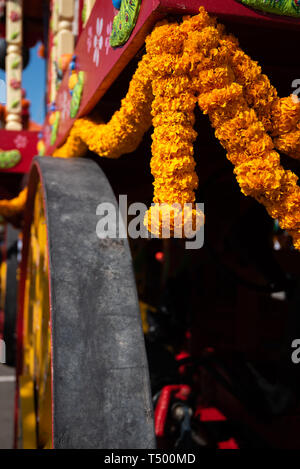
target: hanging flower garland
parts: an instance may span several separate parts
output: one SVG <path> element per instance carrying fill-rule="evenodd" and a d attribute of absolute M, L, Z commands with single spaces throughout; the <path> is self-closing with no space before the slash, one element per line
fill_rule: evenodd
<path fill-rule="evenodd" d="M 143 58 L 130 84 L 128 93 L 122 102 L 121 107 L 107 124 L 87 118 L 77 120 L 65 144 L 55 152 L 53 156 L 72 157 L 83 155 L 88 148 L 103 157 L 116 158 L 135 149 L 151 124 L 151 111 L 153 119 L 153 136 L 151 170 L 154 177 L 154 204 L 147 213 L 144 224 L 156 235 L 161 235 L 164 217 L 170 217 L 170 205 L 177 203 L 180 207 L 172 216 L 172 235 L 177 228 L 181 229 L 187 220 L 183 220 L 182 204 L 191 203 L 192 207 L 187 216 L 193 223 L 203 215 L 195 211 L 195 190 L 198 184 L 193 155 L 193 143 L 197 135 L 193 129 L 194 119 L 194 109 L 196 98 L 202 111 L 209 116 L 217 137 L 227 152 L 227 157 L 235 166 L 234 172 L 243 193 L 253 197 L 264 205 L 271 216 L 278 219 L 280 226 L 292 235 L 295 247 L 300 250 L 300 190 L 297 176 L 280 165 L 280 157 L 273 145 L 293 157 L 300 157 L 300 106 L 292 97 L 280 99 L 266 76 L 261 73 L 261 68 L 239 49 L 237 41 L 231 36 L 225 34 L 224 29 L 201 8 L 199 15 L 184 19 L 181 25 L 166 22 L 157 26 L 146 41 L 147 53 Z M 21 197 L 8 202 L 12 208 L 19 209 L 25 195 L 21 193 Z M 9 209 L 6 201 L 1 201 L 0 214 Z"/>
<path fill-rule="evenodd" d="M 134 151 L 140 143 L 145 133 L 151 125 L 151 104 L 153 99 L 150 76 L 151 70 L 148 56 L 144 55 L 142 59 L 139 63 L 136 71 L 130 83 L 128 92 L 125 98 L 122 100 L 120 110 L 114 113 L 110 121 L 106 124 L 90 118 L 81 118 L 76 121 L 65 144 L 54 152 L 52 156 L 59 157 L 75 157 L 84 155 L 88 149 L 98 154 L 99 156 L 109 158 L 117 158 L 124 154 Z"/>
<path fill-rule="evenodd" d="M 158 211 L 158 205 L 152 206 L 145 221 L 152 233 L 160 235 L 163 217 L 170 216 L 169 204 L 195 202 L 193 191 L 197 186 L 197 177 L 194 173 L 194 165 L 192 144 L 195 138 L 192 129 L 193 123 L 194 95 L 198 93 L 198 104 L 204 113 L 208 113 L 217 136 L 228 153 L 227 157 L 235 166 L 235 173 L 243 194 L 252 196 L 265 205 L 270 215 L 278 219 L 281 227 L 288 230 L 293 237 L 296 249 L 300 249 L 300 195 L 296 175 L 280 166 L 280 158 L 273 145 L 293 157 L 298 157 L 300 137 L 298 127 L 300 119 L 298 103 L 291 97 L 279 99 L 276 92 L 258 65 L 239 49 L 237 39 L 224 33 L 224 28 L 217 24 L 201 7 L 199 15 L 187 19 L 179 26 L 174 24 L 158 26 L 147 41 L 147 54 L 150 58 L 152 87 L 155 98 L 152 108 L 154 131 L 153 137 L 151 169 L 154 176 L 154 203 L 163 204 L 153 219 L 159 220 L 159 224 L 151 226 L 151 213 Z M 87 119 L 84 124 L 79 121 L 66 145 L 73 142 L 74 149 L 82 144 L 82 155 L 86 149 L 82 142 L 87 142 L 95 124 Z M 183 224 L 182 214 L 173 221 L 173 226 Z M 100 155 L 107 156 L 101 147 L 97 149 Z M 103 124 L 103 133 L 107 136 L 107 129 Z M 168 45 L 162 48 L 163 41 Z M 274 142 L 266 132 L 273 136 Z"/>
<path fill-rule="evenodd" d="M 27 196 L 28 190 L 26 186 L 19 194 L 16 198 L 11 199 L 7 200 L 6 199 L 0 200 L 0 214 L 5 218 L 9 219 L 22 213 L 24 210 L 27 198 Z"/>
<path fill-rule="evenodd" d="M 244 95 L 248 105 L 256 111 L 258 118 L 263 124 L 267 132 L 271 134 L 275 147 L 284 153 L 296 159 L 300 159 L 300 103 L 295 95 L 284 98 L 279 98 L 277 94 L 277 90 L 272 86 L 267 76 L 262 74 L 261 67 L 238 47 L 238 41 L 233 35 L 223 35 L 219 44 L 227 48 L 229 63 L 234 73 L 236 82 L 242 85 L 244 90 Z"/>
<path fill-rule="evenodd" d="M 227 157 L 235 166 L 234 172 L 243 193 L 252 196 L 265 206 L 268 212 L 273 218 L 277 218 L 282 229 L 288 230 L 293 238 L 295 247 L 300 250 L 300 188 L 297 184 L 298 177 L 290 171 L 285 171 L 280 164 L 280 156 L 274 149 L 273 141 L 267 134 L 263 124 L 259 120 L 255 111 L 249 107 L 245 98 L 243 87 L 235 81 L 235 76 L 230 66 L 229 53 L 228 49 L 225 45 L 218 46 L 223 31 L 208 15 L 202 7 L 200 12 L 198 16 L 185 21 L 182 26 L 188 33 L 188 37 L 185 43 L 185 50 L 192 58 L 191 77 L 198 91 L 198 103 L 203 113 L 209 115 L 212 125 L 216 130 L 215 134 L 227 152 Z"/>
<path fill-rule="evenodd" d="M 195 172 L 195 162 L 193 156 L 193 144 L 197 135 L 193 128 L 195 119 L 194 112 L 196 101 L 193 85 L 187 74 L 187 67 L 183 57 L 183 48 L 185 35 L 176 24 L 166 24 L 156 27 L 152 34 L 146 39 L 146 49 L 151 61 L 152 71 L 152 87 L 154 98 L 152 106 L 153 125 L 151 171 L 154 178 L 154 191 L 153 204 L 146 214 L 144 223 L 148 230 L 159 237 L 163 236 L 164 221 L 167 235 L 169 231 L 173 236 L 176 227 L 177 236 L 191 236 L 192 229 L 203 224 L 203 214 L 195 209 L 195 190 L 198 186 L 198 178 Z"/>

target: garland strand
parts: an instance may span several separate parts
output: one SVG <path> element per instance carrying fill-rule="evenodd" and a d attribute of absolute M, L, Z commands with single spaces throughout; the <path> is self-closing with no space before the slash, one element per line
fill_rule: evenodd
<path fill-rule="evenodd" d="M 235 76 L 236 82 L 244 87 L 244 96 L 249 106 L 255 110 L 259 119 L 263 124 L 266 131 L 272 135 L 275 147 L 279 150 L 293 158 L 300 159 L 300 103 L 295 95 L 284 98 L 278 98 L 277 91 L 271 84 L 267 76 L 262 74 L 261 67 L 238 47 L 238 40 L 233 36 L 224 34 L 220 41 L 220 45 L 226 47 L 229 55 L 228 59 Z"/>
<path fill-rule="evenodd" d="M 151 61 L 152 71 L 152 89 L 154 97 L 152 108 L 153 123 L 151 171 L 154 178 L 154 203 L 145 216 L 145 226 L 156 236 L 163 237 L 163 223 L 166 222 L 166 229 L 170 228 L 170 232 L 173 236 L 175 227 L 179 236 L 191 236 L 191 230 L 203 222 L 203 214 L 194 208 L 195 196 L 194 190 L 198 187 L 198 178 L 194 168 L 196 164 L 193 155 L 193 143 L 198 135 L 192 127 L 195 121 L 194 112 L 196 101 L 193 85 L 188 76 L 183 60 L 183 47 L 185 36 L 177 24 L 170 24 L 166 23 L 156 27 L 152 34 L 146 39 L 146 49 Z"/>
<path fill-rule="evenodd" d="M 4 218 L 9 219 L 22 213 L 24 210 L 27 198 L 27 194 L 28 190 L 26 186 L 18 195 L 16 198 L 10 199 L 6 199 L 0 200 L 0 213 Z"/>
<path fill-rule="evenodd" d="M 139 63 L 136 71 L 130 83 L 128 92 L 126 96 L 122 101 L 120 110 L 115 113 L 109 123 L 105 124 L 88 117 L 76 120 L 64 145 L 59 148 L 54 152 L 53 156 L 58 157 L 70 158 L 84 156 L 88 149 L 97 153 L 98 155 L 109 158 L 117 158 L 123 154 L 134 151 L 140 143 L 144 134 L 151 125 L 151 103 L 153 99 L 150 77 L 151 68 L 149 63 L 149 59 L 146 54 Z M 14 199 L 0 201 L 0 214 L 8 219 L 24 211 L 27 197 L 27 188 Z"/>
<path fill-rule="evenodd" d="M 250 109 L 244 96 L 243 87 L 235 81 L 235 76 L 230 64 L 228 47 L 219 44 L 222 33 L 222 27 L 213 25 L 214 21 L 209 17 L 204 8 L 200 8 L 200 14 L 185 21 L 182 26 L 188 33 L 188 38 L 185 43 L 185 49 L 192 58 L 191 77 L 198 91 L 198 103 L 204 114 L 208 114 L 212 125 L 216 130 L 215 134 L 227 152 L 227 157 L 235 166 L 234 172 L 242 192 L 255 198 L 266 207 L 267 211 L 273 218 L 277 218 L 282 229 L 287 229 L 293 238 L 295 247 L 300 250 L 300 188 L 297 184 L 298 177 L 290 171 L 285 171 L 280 164 L 280 156 L 274 149 L 273 141 L 266 131 L 262 122 L 260 122 L 254 109 Z"/>
<path fill-rule="evenodd" d="M 150 76 L 151 68 L 148 55 L 144 55 L 142 59 L 139 63 L 136 71 L 131 80 L 126 97 L 122 100 L 120 110 L 114 113 L 110 121 L 106 125 L 102 122 L 96 122 L 90 118 L 81 118 L 76 121 L 65 144 L 53 153 L 53 157 L 64 157 L 68 158 L 72 157 L 83 156 L 88 149 L 98 154 L 99 156 L 109 158 L 117 158 L 126 153 L 130 153 L 136 149 L 142 140 L 144 133 L 148 130 L 151 125 L 151 104 L 153 99 Z"/>

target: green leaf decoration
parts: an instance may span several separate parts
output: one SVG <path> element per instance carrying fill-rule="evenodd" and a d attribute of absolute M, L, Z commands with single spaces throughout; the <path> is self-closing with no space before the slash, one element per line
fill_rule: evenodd
<path fill-rule="evenodd" d="M 12 69 L 17 69 L 19 67 L 20 63 L 20 59 L 17 59 L 13 61 L 12 64 Z"/>
<path fill-rule="evenodd" d="M 85 24 L 86 18 L 86 14 L 87 6 L 85 2 L 82 10 L 82 23 Z"/>
<path fill-rule="evenodd" d="M 137 21 L 141 3 L 141 0 L 122 0 L 121 6 L 118 14 L 114 17 L 111 36 L 110 37 L 110 45 L 113 47 L 118 47 L 124 45 L 128 40 L 135 26 Z"/>
<path fill-rule="evenodd" d="M 38 155 L 41 156 L 45 156 L 45 148 L 40 148 L 38 152 Z"/>
<path fill-rule="evenodd" d="M 60 112 L 58 111 L 57 110 L 55 120 L 53 126 L 52 125 L 51 137 L 50 141 L 51 145 L 54 145 L 56 141 L 59 127 L 60 117 Z"/>
<path fill-rule="evenodd" d="M 15 40 L 19 35 L 19 31 L 16 31 L 12 33 L 10 37 L 11 40 Z"/>
<path fill-rule="evenodd" d="M 9 169 L 14 167 L 20 162 L 21 158 L 21 153 L 17 150 L 13 150 L 9 151 L 0 151 L 0 168 L 3 169 Z"/>
<path fill-rule="evenodd" d="M 269 13 L 295 17 L 300 17 L 300 0 L 240 0 L 243 4 L 256 9 Z"/>
<path fill-rule="evenodd" d="M 84 87 L 84 73 L 85 72 L 81 71 L 78 74 L 78 80 L 74 88 L 70 105 L 70 116 L 71 118 L 75 118 L 79 109 L 81 101 L 83 89 Z"/>
<path fill-rule="evenodd" d="M 19 107 L 17 106 L 21 103 L 20 102 L 19 100 L 15 100 L 15 102 L 14 100 L 11 106 L 13 108 Z"/>

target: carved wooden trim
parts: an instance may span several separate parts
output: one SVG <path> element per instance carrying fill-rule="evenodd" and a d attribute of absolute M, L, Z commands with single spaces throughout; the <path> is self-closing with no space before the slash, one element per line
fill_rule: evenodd
<path fill-rule="evenodd" d="M 7 44 L 6 67 L 6 77 L 7 97 L 6 110 L 7 108 L 6 125 L 6 130 L 22 130 L 22 30 L 23 4 L 22 0 L 7 0 L 6 5 L 6 38 Z"/>

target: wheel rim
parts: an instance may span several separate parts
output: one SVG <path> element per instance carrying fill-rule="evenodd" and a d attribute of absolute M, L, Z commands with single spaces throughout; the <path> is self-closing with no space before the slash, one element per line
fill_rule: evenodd
<path fill-rule="evenodd" d="M 26 272 L 25 277 L 23 320 L 23 341 L 22 370 L 19 377 L 19 431 L 22 442 L 20 446 L 24 448 L 48 448 L 52 446 L 52 404 L 51 381 L 51 332 L 49 298 L 49 283 L 47 237 L 47 231 L 41 183 L 38 183 L 34 201 L 34 205 L 32 221 L 30 228 L 30 232 Z"/>

